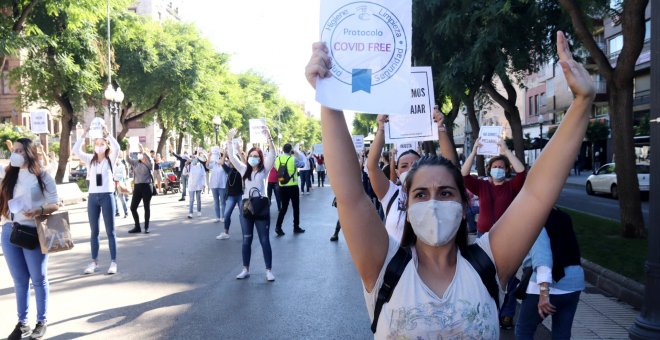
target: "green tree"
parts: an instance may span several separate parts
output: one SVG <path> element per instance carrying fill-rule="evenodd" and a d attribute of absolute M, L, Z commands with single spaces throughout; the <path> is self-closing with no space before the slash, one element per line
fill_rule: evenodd
<path fill-rule="evenodd" d="M 5 141 L 9 140 L 13 142 L 19 138 L 29 138 L 34 141 L 38 139 L 38 137 L 28 129 L 21 126 L 16 126 L 12 124 L 0 124 L 0 150 L 10 152 L 13 150 L 8 150 L 7 146 L 5 143 Z"/>
<path fill-rule="evenodd" d="M 377 115 L 369 114 L 356 113 L 353 121 L 353 125 L 352 134 L 355 135 L 361 135 L 366 136 L 370 134 L 377 125 Z"/>
<path fill-rule="evenodd" d="M 616 7 L 606 11 L 602 6 L 593 6 L 594 1 L 559 0 L 559 2 L 570 18 L 577 37 L 590 54 L 597 66 L 598 72 L 606 79 L 609 101 L 609 110 L 614 148 L 617 177 L 622 233 L 623 237 L 642 237 L 646 235 L 642 213 L 638 180 L 636 172 L 636 158 L 634 150 L 634 137 L 633 94 L 636 63 L 644 45 L 645 27 L 645 11 L 649 0 L 635 0 L 619 1 Z M 613 14 L 614 22 L 621 25 L 623 40 L 623 45 L 614 67 L 610 62 L 604 51 L 599 48 L 592 33 L 593 21 L 600 20 L 608 13 Z"/>

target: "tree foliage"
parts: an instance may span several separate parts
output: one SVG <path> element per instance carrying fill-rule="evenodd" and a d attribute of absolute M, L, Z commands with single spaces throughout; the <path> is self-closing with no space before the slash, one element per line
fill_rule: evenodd
<path fill-rule="evenodd" d="M 353 121 L 353 125 L 352 134 L 355 135 L 361 135 L 366 136 L 373 132 L 373 128 L 377 126 L 377 115 L 369 114 L 361 114 L 357 113 Z"/>

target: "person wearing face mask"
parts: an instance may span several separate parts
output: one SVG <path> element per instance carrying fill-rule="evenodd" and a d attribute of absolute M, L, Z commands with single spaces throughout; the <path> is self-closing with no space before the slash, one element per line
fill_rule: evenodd
<path fill-rule="evenodd" d="M 386 122 L 388 122 L 388 115 L 377 115 L 378 129 L 375 137 L 370 149 L 369 156 L 367 162 L 367 168 L 372 190 L 380 202 L 385 216 L 385 225 L 388 233 L 398 240 L 400 240 L 402 235 L 405 219 L 405 212 L 401 203 L 405 200 L 402 194 L 401 186 L 394 183 L 388 178 L 378 164 L 380 159 L 385 141 L 384 131 Z M 405 182 L 405 177 L 412 164 L 421 157 L 415 150 L 409 150 L 402 153 L 397 160 L 395 170 L 400 179 L 401 184 Z M 442 154 L 448 157 L 453 157 L 454 153 L 452 149 L 452 144 L 447 135 L 443 124 L 444 116 L 436 109 L 434 113 L 434 118 L 438 127 L 439 139 Z"/>
<path fill-rule="evenodd" d="M 128 231 L 130 233 L 140 233 L 142 230 L 140 226 L 139 216 L 137 210 L 141 201 L 143 202 L 145 223 L 144 221 L 144 232 L 149 234 L 150 220 L 150 204 L 153 194 L 152 188 L 153 182 L 152 173 L 153 161 L 142 145 L 138 144 L 140 152 L 137 155 L 137 161 L 127 157 L 126 160 L 132 167 L 134 174 L 134 188 L 130 208 L 134 221 L 134 228 Z"/>
<path fill-rule="evenodd" d="M 204 165 L 200 161 L 197 155 L 192 158 L 190 162 L 189 178 L 188 183 L 188 190 L 190 195 L 189 206 L 189 210 L 188 219 L 193 219 L 193 209 L 195 201 L 197 199 L 197 217 L 202 217 L 201 208 L 201 194 L 205 186 L 206 177 L 206 173 Z"/>
<path fill-rule="evenodd" d="M 501 139 L 498 143 L 501 155 L 491 158 L 488 163 L 486 169 L 489 175 L 489 180 L 484 181 L 470 175 L 470 170 L 478 148 L 481 144 L 478 138 L 473 149 L 463 166 L 461 171 L 463 176 L 466 188 L 479 197 L 479 217 L 477 223 L 477 236 L 479 237 L 490 230 L 497 220 L 502 216 L 524 185 L 526 174 L 525 167 L 509 149 Z M 508 293 L 504 300 L 500 313 L 500 323 L 503 329 L 513 329 L 513 320 L 517 303 L 512 293 Z M 511 292 L 517 285 L 519 281 L 514 275 L 509 281 L 507 291 Z M 517 175 L 509 181 L 512 166 Z"/>
<path fill-rule="evenodd" d="M 247 164 L 244 163 L 236 156 L 232 141 L 236 133 L 236 129 L 231 129 L 228 134 L 227 152 L 230 161 L 242 176 L 244 189 L 243 199 L 249 199 L 257 195 L 264 197 L 266 196 L 266 181 L 269 173 L 275 161 L 275 149 L 269 130 L 265 126 L 264 133 L 267 138 L 269 146 L 269 150 L 265 157 L 260 149 L 255 147 L 251 148 L 247 154 Z M 251 247 L 255 226 L 257 231 L 263 254 L 266 270 L 266 277 L 267 281 L 271 282 L 275 280 L 272 270 L 272 254 L 269 236 L 270 217 L 268 214 L 264 219 L 247 216 L 243 213 L 240 217 L 243 236 L 242 250 L 243 270 L 235 277 L 238 279 L 244 279 L 250 276 L 249 268 L 251 257 Z"/>
<path fill-rule="evenodd" d="M 496 301 L 503 291 L 501 287 L 513 276 L 538 236 L 552 207 L 561 191 L 586 132 L 595 93 L 590 75 L 581 65 L 574 61 L 563 33 L 557 32 L 557 45 L 560 64 L 567 82 L 575 98 L 550 142 L 545 148 L 534 166 L 517 198 L 487 233 L 477 240 L 476 244 L 468 246 L 465 217 L 468 200 L 461 172 L 454 163 L 439 157 L 424 158 L 415 162 L 404 181 L 406 216 L 405 230 L 400 242 L 389 235 L 360 184 L 358 162 L 353 153 L 354 147 L 343 112 L 321 105 L 321 125 L 328 171 L 333 175 L 333 190 L 336 196 L 339 217 L 347 245 L 363 284 L 366 303 L 376 339 L 397 338 L 441 338 L 498 339 L 500 334 Z M 331 78 L 332 62 L 325 42 L 313 44 L 313 52 L 306 69 L 306 77 L 313 88 L 321 78 Z"/>
<path fill-rule="evenodd" d="M 223 166 L 226 158 L 218 149 L 217 153 L 213 153 L 208 163 L 208 167 L 211 171 L 209 183 L 213 196 L 213 203 L 216 216 L 215 222 L 224 222 L 224 213 L 226 201 L 226 194 L 227 176 L 228 174 Z M 221 234 L 216 237 L 218 240 Z"/>
<path fill-rule="evenodd" d="M 14 284 L 18 322 L 7 339 L 13 340 L 28 336 L 32 339 L 41 339 L 45 334 L 47 326 L 47 318 L 49 294 L 49 282 L 47 270 L 48 264 L 48 254 L 42 254 L 39 245 L 34 249 L 27 249 L 15 245 L 10 241 L 13 222 L 36 229 L 35 216 L 49 214 L 58 210 L 58 197 L 55 181 L 38 162 L 37 150 L 30 139 L 20 137 L 12 146 L 9 166 L 0 173 L 2 181 L 0 188 L 0 210 L 2 230 L 2 251 Z M 33 331 L 28 324 L 28 318 L 30 295 L 30 280 L 34 289 L 37 308 L 37 323 Z M 24 201 L 29 201 L 29 206 L 23 207 L 21 211 L 10 211 L 9 203 L 11 199 Z"/>
<path fill-rule="evenodd" d="M 97 271 L 98 265 L 99 241 L 99 229 L 100 217 L 102 213 L 110 251 L 111 261 L 107 274 L 115 274 L 117 270 L 116 258 L 117 254 L 115 228 L 115 217 L 116 205 L 114 193 L 115 187 L 113 168 L 120 150 L 120 146 L 114 137 L 108 133 L 107 127 L 103 125 L 104 138 L 95 138 L 94 143 L 94 154 L 89 154 L 83 151 L 82 146 L 84 138 L 79 138 L 73 147 L 73 151 L 87 166 L 87 178 L 89 185 L 87 205 L 88 215 L 91 231 L 90 241 L 92 262 L 84 269 L 84 274 L 91 274 Z M 86 136 L 90 129 L 88 127 L 82 136 Z"/>

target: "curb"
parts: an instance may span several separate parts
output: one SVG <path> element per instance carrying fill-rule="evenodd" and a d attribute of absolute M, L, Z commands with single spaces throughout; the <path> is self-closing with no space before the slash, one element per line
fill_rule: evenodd
<path fill-rule="evenodd" d="M 586 259 L 582 258 L 581 260 L 585 275 L 585 279 L 590 283 L 614 297 L 632 306 L 637 309 L 641 308 L 644 298 L 645 285 L 605 268 Z"/>

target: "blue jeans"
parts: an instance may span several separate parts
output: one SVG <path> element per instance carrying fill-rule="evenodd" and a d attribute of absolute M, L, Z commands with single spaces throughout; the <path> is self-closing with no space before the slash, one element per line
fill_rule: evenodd
<path fill-rule="evenodd" d="M 192 214 L 193 212 L 193 208 L 195 200 L 196 198 L 197 200 L 197 211 L 201 213 L 201 190 L 198 191 L 190 192 L 189 209 L 189 213 Z"/>
<path fill-rule="evenodd" d="M 580 291 L 571 293 L 558 295 L 550 295 L 550 303 L 555 306 L 556 312 L 552 316 L 552 339 L 570 339 L 571 335 L 572 324 L 579 300 Z M 526 299 L 522 302 L 520 313 L 515 331 L 515 335 L 517 340 L 533 339 L 537 327 L 542 321 L 538 313 L 538 307 L 539 295 L 533 294 L 528 294 Z"/>
<path fill-rule="evenodd" d="M 224 223 L 225 231 L 228 233 L 231 222 L 231 215 L 233 211 L 234 207 L 238 206 L 239 214 L 239 219 L 243 216 L 241 203 L 242 201 L 242 194 L 238 194 L 240 195 L 228 196 L 227 199 L 225 209 Z"/>
<path fill-rule="evenodd" d="M 46 321 L 49 291 L 49 285 L 47 273 L 48 260 L 48 256 L 41 253 L 40 247 L 30 250 L 13 245 L 10 240 L 12 225 L 8 223 L 2 227 L 2 248 L 8 268 L 13 280 L 15 289 L 18 321 L 27 323 L 29 304 L 29 285 L 31 280 L 34 287 L 37 307 L 37 321 Z"/>
<path fill-rule="evenodd" d="M 253 235 L 254 227 L 256 227 L 264 258 L 266 269 L 272 269 L 272 252 L 269 237 L 269 230 L 270 218 L 264 219 L 263 220 L 259 219 L 255 220 L 246 218 L 241 214 L 240 218 L 243 236 L 242 250 L 243 266 L 248 267 L 249 268 L 251 256 L 251 246 L 253 239 Z"/>
<path fill-rule="evenodd" d="M 479 206 L 468 206 L 467 209 L 467 213 L 466 218 L 468 227 L 468 231 L 469 233 L 473 233 L 477 232 L 476 226 L 475 215 L 480 213 L 479 212 Z"/>
<path fill-rule="evenodd" d="M 116 210 L 115 210 L 118 215 L 119 211 L 119 207 L 117 205 L 116 200 L 118 196 L 119 198 L 121 203 L 124 211 L 124 215 L 127 215 L 128 213 L 127 203 L 128 201 L 128 195 L 117 192 L 116 191 L 115 198 L 115 202 Z"/>
<path fill-rule="evenodd" d="M 224 188 L 212 188 L 212 194 L 213 194 L 215 214 L 218 219 L 224 216 L 225 207 L 226 203 L 226 189 Z"/>
<path fill-rule="evenodd" d="M 88 217 L 91 230 L 91 234 L 90 238 L 92 258 L 95 261 L 97 261 L 99 250 L 99 226 L 101 213 L 103 218 L 109 245 L 112 262 L 116 260 L 116 250 L 115 223 L 114 214 L 116 210 L 114 193 L 90 193 L 88 199 Z"/>
<path fill-rule="evenodd" d="M 182 194 L 182 198 L 185 198 L 186 196 L 188 179 L 188 175 L 184 175 L 186 176 L 181 176 Z"/>
<path fill-rule="evenodd" d="M 507 292 L 504 298 L 503 303 L 500 310 L 500 318 L 505 316 L 514 317 L 517 305 L 517 301 L 514 295 L 513 291 L 516 286 L 521 282 L 516 276 L 512 276 L 508 282 L 507 287 Z"/>
<path fill-rule="evenodd" d="M 305 186 L 307 186 L 307 192 L 309 192 L 311 188 L 311 182 L 310 171 L 308 170 L 301 170 L 300 172 L 299 170 L 300 179 L 301 193 L 305 191 Z"/>

